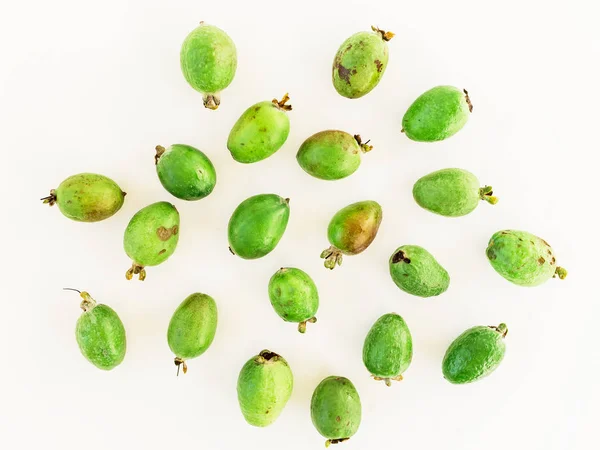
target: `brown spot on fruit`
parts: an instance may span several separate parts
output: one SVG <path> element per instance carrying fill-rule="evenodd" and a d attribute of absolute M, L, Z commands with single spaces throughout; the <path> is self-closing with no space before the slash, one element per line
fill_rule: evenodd
<path fill-rule="evenodd" d="M 537 261 L 538 261 L 539 266 L 540 265 L 543 265 L 545 263 L 545 259 L 544 258 L 540 256 Z"/>
<path fill-rule="evenodd" d="M 160 240 L 164 241 L 168 240 L 171 236 L 176 235 L 178 232 L 178 227 L 179 226 L 175 225 L 171 228 L 166 228 L 162 226 L 157 229 L 157 236 L 158 236 Z"/>
<path fill-rule="evenodd" d="M 378 59 L 374 61 L 374 62 L 377 67 L 377 71 L 380 72 L 381 72 L 383 67 L 383 63 Z"/>
<path fill-rule="evenodd" d="M 341 421 L 341 417 L 340 416 L 336 416 L 336 419 L 334 419 L 338 422 L 340 422 Z"/>
<path fill-rule="evenodd" d="M 267 130 L 267 128 L 266 127 L 263 127 L 259 128 L 259 131 L 262 132 L 266 132 Z"/>
<path fill-rule="evenodd" d="M 544 239 L 540 239 L 546 246 L 550 247 L 550 246 Z"/>
<path fill-rule="evenodd" d="M 486 254 L 489 260 L 495 260 L 497 256 L 496 255 L 493 249 L 494 248 L 488 247 L 487 251 L 486 249 Z"/>
<path fill-rule="evenodd" d="M 344 67 L 341 63 L 341 61 L 336 61 L 336 65 L 335 66 L 338 72 L 339 77 L 343 80 L 350 84 L 350 80 L 351 70 Z"/>
<path fill-rule="evenodd" d="M 159 255 L 164 254 L 166 251 L 166 249 L 161 249 L 163 250 L 159 251 Z"/>

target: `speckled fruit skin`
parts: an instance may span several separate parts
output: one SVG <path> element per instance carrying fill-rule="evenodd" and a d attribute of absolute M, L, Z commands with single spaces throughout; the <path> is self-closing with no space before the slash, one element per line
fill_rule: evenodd
<path fill-rule="evenodd" d="M 505 351 L 505 345 L 504 338 L 507 332 L 506 324 L 501 324 L 497 327 L 479 326 L 468 329 L 452 342 L 445 354 L 442 365 L 443 376 L 452 384 L 464 384 L 479 380 L 491 374 L 499 365 L 504 357 Z"/>
<path fill-rule="evenodd" d="M 568 272 L 563 268 L 556 265 L 556 258 L 552 248 L 545 240 L 525 231 L 511 230 L 503 230 L 495 233 L 489 241 L 486 251 L 486 255 L 492 266 L 499 274 L 509 281 L 517 285 L 531 287 L 539 285 L 556 276 L 563 280 Z"/>
<path fill-rule="evenodd" d="M 209 158 L 199 150 L 191 146 L 182 144 L 175 144 L 166 149 L 157 145 L 156 164 L 156 169 L 160 182 L 167 191 L 177 198 L 190 201 L 204 198 L 212 192 L 216 184 L 216 171 Z"/>
<path fill-rule="evenodd" d="M 329 376 L 320 382 L 313 393 L 311 401 L 311 418 L 315 427 L 320 434 L 328 439 L 326 446 L 346 440 L 353 436 L 358 430 L 361 420 L 361 403 L 359 395 L 355 387 L 349 379 L 338 376 Z"/>
<path fill-rule="evenodd" d="M 390 313 L 382 316 L 376 321 L 366 336 L 363 347 L 363 362 L 368 371 L 377 379 L 386 381 L 387 386 L 391 385 L 390 379 L 402 380 L 401 374 L 407 370 L 412 360 L 413 350 L 412 337 L 407 325 L 401 316 L 395 313 Z"/>
<path fill-rule="evenodd" d="M 180 54 L 181 69 L 186 80 L 195 90 L 203 93 L 204 105 L 210 109 L 217 109 L 220 103 L 219 92 L 227 87 L 234 78 L 237 66 L 237 56 L 235 44 L 225 32 L 217 27 L 202 23 L 190 33 L 183 42 Z"/>
<path fill-rule="evenodd" d="M 265 427 L 273 423 L 281 413 L 289 399 L 293 389 L 293 374 L 286 360 L 281 356 L 267 350 L 263 350 L 256 356 L 247 361 L 240 371 L 237 384 L 237 391 L 240 408 L 245 419 L 251 426 Z"/>
<path fill-rule="evenodd" d="M 414 141 L 425 142 L 441 141 L 452 136 L 462 129 L 467 122 L 472 108 L 468 94 L 464 91 L 451 86 L 437 86 L 427 91 L 417 98 L 405 113 L 402 122 L 402 130 L 408 138 Z"/>
<path fill-rule="evenodd" d="M 272 251 L 276 246 L 285 232 L 290 215 L 289 200 L 274 194 L 259 194 L 251 197 L 243 201 L 236 209 L 230 219 L 228 227 L 228 236 L 231 251 L 242 258 L 247 259 L 255 259 L 263 257 Z"/>
<path fill-rule="evenodd" d="M 417 180 L 413 187 L 413 196 L 418 205 L 431 212 L 448 217 L 460 217 L 468 214 L 476 208 L 482 199 L 491 204 L 497 203 L 497 198 L 493 196 L 493 192 L 490 186 L 481 187 L 477 177 L 464 169 L 449 168 L 433 172 Z"/>
<path fill-rule="evenodd" d="M 419 246 L 411 245 L 405 245 L 396 249 L 390 258 L 389 263 L 389 268 L 391 277 L 395 284 L 403 291 L 416 296 L 423 297 L 428 297 L 440 295 L 449 288 L 450 278 L 448 273 L 427 250 Z"/>
<path fill-rule="evenodd" d="M 269 297 L 272 305 L 276 313 L 285 321 L 299 323 L 298 329 L 302 333 L 306 332 L 306 322 L 316 322 L 315 315 L 319 306 L 319 298 L 317 288 L 314 282 L 306 272 L 296 268 L 281 268 L 270 278 L 268 289 Z"/>

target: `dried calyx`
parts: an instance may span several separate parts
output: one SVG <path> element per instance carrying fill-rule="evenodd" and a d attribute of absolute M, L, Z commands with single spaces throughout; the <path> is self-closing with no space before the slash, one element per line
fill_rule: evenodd
<path fill-rule="evenodd" d="M 277 99 L 273 99 L 272 102 L 275 105 L 280 109 L 284 111 L 291 111 L 292 109 L 292 105 L 289 105 L 285 103 L 290 100 L 290 98 L 288 94 L 287 92 L 279 102 Z"/>
<path fill-rule="evenodd" d="M 411 263 L 411 261 L 406 255 L 404 251 L 400 250 L 393 255 L 392 259 L 392 263 L 397 264 L 395 263 L 403 262 L 409 264 Z"/>
<path fill-rule="evenodd" d="M 371 29 L 375 32 L 379 33 L 384 41 L 390 41 L 395 35 L 395 33 L 391 32 L 387 32 L 378 28 L 374 26 L 372 26 Z"/>
<path fill-rule="evenodd" d="M 363 143 L 360 135 L 357 134 L 353 136 L 356 141 L 361 148 L 361 150 L 365 153 L 370 151 L 374 148 L 373 147 L 372 145 L 368 145 L 370 141 L 371 140 L 367 140 L 367 141 Z"/>

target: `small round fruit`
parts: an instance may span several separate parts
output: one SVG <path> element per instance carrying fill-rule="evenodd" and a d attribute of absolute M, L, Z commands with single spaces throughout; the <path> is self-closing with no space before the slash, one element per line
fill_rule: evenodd
<path fill-rule="evenodd" d="M 450 281 L 449 274 L 435 259 L 428 251 L 421 247 L 412 245 L 406 245 L 397 248 L 390 258 L 389 263 L 390 274 L 395 284 L 402 290 L 407 293 L 421 297 L 428 297 L 440 295 L 448 289 Z"/>

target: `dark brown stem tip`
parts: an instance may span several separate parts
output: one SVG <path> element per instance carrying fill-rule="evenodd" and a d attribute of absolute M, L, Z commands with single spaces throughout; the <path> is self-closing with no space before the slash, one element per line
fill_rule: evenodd
<path fill-rule="evenodd" d="M 220 98 L 218 94 L 205 94 L 203 97 L 203 103 L 205 107 L 211 110 L 215 110 L 219 108 L 220 102 Z"/>
<path fill-rule="evenodd" d="M 272 103 L 278 107 L 280 109 L 284 111 L 291 111 L 292 109 L 292 105 L 287 105 L 286 102 L 290 100 L 289 94 L 287 92 L 279 102 L 275 97 L 272 101 Z"/>
<path fill-rule="evenodd" d="M 234 255 L 235 255 L 235 253 L 232 249 L 230 245 L 228 248 L 231 254 Z"/>
<path fill-rule="evenodd" d="M 370 141 L 371 140 L 367 140 L 367 141 L 363 143 L 360 135 L 357 134 L 353 136 L 356 141 L 361 148 L 361 150 L 365 153 L 370 151 L 374 148 L 373 147 L 372 145 L 368 145 Z"/>
<path fill-rule="evenodd" d="M 265 349 L 260 352 L 258 356 L 259 361 L 266 362 L 264 361 L 269 361 L 280 358 L 280 355 L 267 349 Z"/>
<path fill-rule="evenodd" d="M 473 105 L 471 101 L 467 90 L 465 89 L 463 89 L 463 91 L 465 95 L 465 99 L 467 104 L 469 108 L 469 112 L 472 112 L 473 110 Z"/>
<path fill-rule="evenodd" d="M 374 26 L 371 26 L 371 29 L 375 32 L 379 33 L 384 41 L 390 41 L 395 35 L 395 33 L 391 32 L 387 32 L 378 28 Z"/>
<path fill-rule="evenodd" d="M 341 443 L 350 439 L 351 438 L 341 438 L 337 439 L 328 439 L 325 444 L 326 449 L 327 448 L 332 444 L 336 444 Z"/>
<path fill-rule="evenodd" d="M 186 374 L 187 372 L 187 366 L 186 362 L 182 358 L 176 357 L 174 359 L 174 363 L 177 367 L 177 377 L 179 374 L 180 367 L 184 368 L 183 369 L 183 373 Z"/>
<path fill-rule="evenodd" d="M 46 197 L 44 197 L 40 199 L 43 203 L 44 204 L 49 204 L 49 206 L 53 206 L 56 203 L 57 199 L 56 192 L 53 188 L 51 191 L 50 189 L 50 195 Z"/>
<path fill-rule="evenodd" d="M 284 199 L 285 203 L 289 205 L 290 201 L 290 198 L 286 198 Z"/>
<path fill-rule="evenodd" d="M 392 258 L 392 263 L 395 264 L 397 263 L 402 262 L 409 264 L 411 263 L 411 261 L 402 250 L 400 250 L 394 254 Z"/>
<path fill-rule="evenodd" d="M 159 160 L 166 150 L 163 146 L 159 145 L 158 145 L 155 147 L 156 153 L 154 157 L 155 161 L 155 165 L 157 165 Z"/>

